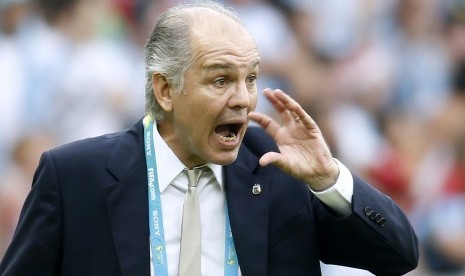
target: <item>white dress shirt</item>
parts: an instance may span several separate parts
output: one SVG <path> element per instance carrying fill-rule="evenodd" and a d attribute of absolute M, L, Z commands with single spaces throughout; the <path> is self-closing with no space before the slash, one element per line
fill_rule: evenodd
<path fill-rule="evenodd" d="M 161 201 L 168 268 L 169 275 L 178 275 L 178 271 L 183 203 L 188 184 L 187 174 L 182 172 L 186 167 L 177 157 L 162 138 L 154 126 L 153 135 L 157 167 L 159 187 L 161 194 Z M 213 164 L 206 164 L 210 169 L 203 173 L 199 181 L 197 190 L 200 204 L 201 222 L 201 270 L 203 276 L 211 276 L 224 275 L 225 212 L 226 197 L 224 189 L 222 166 Z M 319 192 L 314 192 L 325 204 L 343 214 L 351 214 L 351 201 L 353 186 L 352 174 L 338 161 L 340 168 L 340 174 L 337 182 L 327 190 Z M 151 276 L 155 275 L 151 260 Z"/>

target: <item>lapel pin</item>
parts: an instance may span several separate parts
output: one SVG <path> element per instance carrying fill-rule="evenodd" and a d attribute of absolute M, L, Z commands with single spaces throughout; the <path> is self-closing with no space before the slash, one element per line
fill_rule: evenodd
<path fill-rule="evenodd" d="M 260 194 L 261 192 L 261 188 L 260 184 L 254 184 L 252 189 L 252 193 L 256 195 Z"/>

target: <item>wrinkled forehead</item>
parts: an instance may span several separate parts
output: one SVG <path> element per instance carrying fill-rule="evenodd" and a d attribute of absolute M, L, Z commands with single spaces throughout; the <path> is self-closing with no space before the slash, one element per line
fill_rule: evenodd
<path fill-rule="evenodd" d="M 238 67 L 250 67 L 251 62 L 256 63 L 260 58 L 256 44 L 253 38 L 244 26 L 232 18 L 218 12 L 206 9 L 199 9 L 191 14 L 191 44 L 193 63 L 194 67 L 203 67 L 212 61 L 233 64 Z"/>
<path fill-rule="evenodd" d="M 210 35 L 221 37 L 234 37 L 237 39 L 246 39 L 253 40 L 250 34 L 247 30 L 243 25 L 232 18 L 221 13 L 220 12 L 201 7 L 199 8 L 193 9 L 190 13 L 192 23 L 191 28 L 191 32 L 194 38 L 201 38 L 205 36 Z"/>

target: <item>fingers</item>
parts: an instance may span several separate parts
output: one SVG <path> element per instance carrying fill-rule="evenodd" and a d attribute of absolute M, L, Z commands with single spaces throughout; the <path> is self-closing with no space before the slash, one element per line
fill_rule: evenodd
<path fill-rule="evenodd" d="M 276 134 L 278 130 L 281 126 L 274 120 L 270 117 L 262 113 L 256 112 L 250 112 L 248 115 L 249 118 L 257 123 L 263 128 L 264 128 L 267 133 L 271 135 L 269 136 L 275 137 Z"/>
<path fill-rule="evenodd" d="M 264 90 L 264 94 L 270 102 L 275 108 L 279 113 L 281 118 L 285 124 L 290 122 L 301 123 L 308 129 L 316 128 L 316 125 L 314 121 L 295 100 L 279 89 L 273 90 L 268 88 Z"/>
<path fill-rule="evenodd" d="M 263 92 L 266 97 L 280 115 L 282 121 L 285 125 L 292 124 L 302 124 L 306 129 L 314 131 L 318 129 L 317 125 L 311 117 L 303 109 L 297 102 L 281 90 L 279 89 L 273 90 L 267 87 Z M 256 112 L 249 112 L 249 118 L 259 124 L 274 138 L 281 125 L 270 117 L 264 114 Z"/>
<path fill-rule="evenodd" d="M 265 96 L 268 100 L 274 107 L 277 112 L 279 113 L 282 120 L 285 124 L 290 122 L 294 120 L 293 116 L 287 108 L 280 99 L 276 97 L 276 92 L 280 92 L 283 93 L 280 89 L 273 90 L 269 88 L 267 88 L 263 91 Z"/>

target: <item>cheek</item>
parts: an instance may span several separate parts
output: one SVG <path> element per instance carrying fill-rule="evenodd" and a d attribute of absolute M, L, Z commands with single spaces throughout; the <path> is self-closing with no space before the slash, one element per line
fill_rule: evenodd
<path fill-rule="evenodd" d="M 257 100 L 258 96 L 257 92 L 253 92 L 255 93 L 251 93 L 249 100 L 250 100 L 250 104 L 249 111 L 251 111 L 255 110 L 255 109 L 257 105 Z"/>
<path fill-rule="evenodd" d="M 217 109 L 211 104 L 205 104 L 212 101 L 205 100 L 203 103 L 198 103 L 195 107 L 191 108 L 186 112 L 184 112 L 183 117 L 184 122 L 190 130 L 198 136 L 205 136 L 209 135 L 209 133 L 219 113 Z"/>

